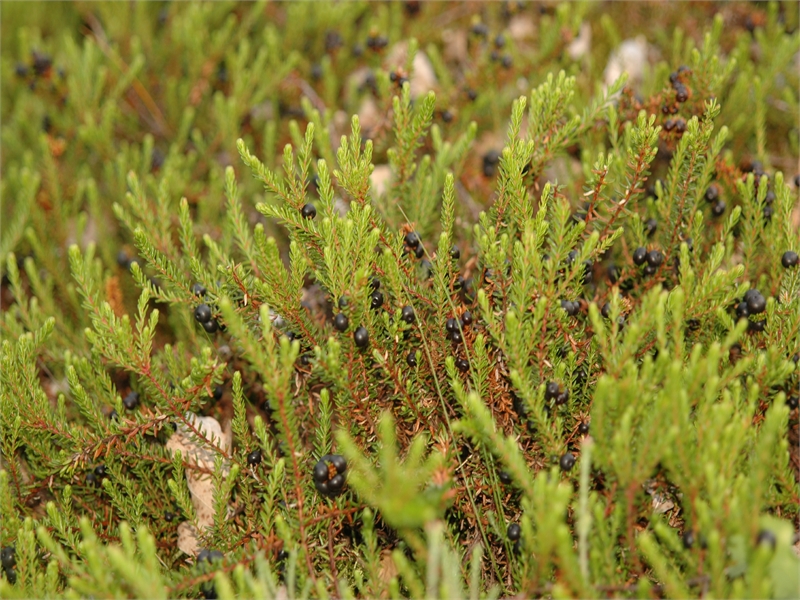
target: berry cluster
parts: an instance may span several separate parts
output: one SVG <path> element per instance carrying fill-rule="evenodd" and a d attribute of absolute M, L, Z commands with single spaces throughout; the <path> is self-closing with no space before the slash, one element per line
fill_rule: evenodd
<path fill-rule="evenodd" d="M 755 289 L 750 289 L 744 295 L 741 301 L 735 306 L 735 312 L 738 319 L 746 319 L 751 315 L 757 315 L 763 313 L 766 308 L 766 300 L 759 290 Z M 763 331 L 766 324 L 766 320 L 762 319 L 757 321 L 749 321 L 749 330 L 757 332 Z"/>
<path fill-rule="evenodd" d="M 544 397 L 545 401 L 549 402 L 554 400 L 556 405 L 558 406 L 566 404 L 569 399 L 569 391 L 562 385 L 553 381 L 551 381 L 546 384 Z"/>
<path fill-rule="evenodd" d="M 16 581 L 16 573 L 15 569 L 16 563 L 16 551 L 14 545 L 5 547 L 0 550 L 0 561 L 6 577 L 9 583 L 14 584 Z"/>
<path fill-rule="evenodd" d="M 95 467 L 94 471 L 90 471 L 86 474 L 85 481 L 87 485 L 92 485 L 98 488 L 102 486 L 102 480 L 108 476 L 106 466 L 102 464 Z"/>
<path fill-rule="evenodd" d="M 711 212 L 713 216 L 718 218 L 723 215 L 726 209 L 726 202 L 720 198 L 719 188 L 716 184 L 712 184 L 707 189 L 704 196 L 705 200 L 711 205 Z"/>
<path fill-rule="evenodd" d="M 325 455 L 318 461 L 313 470 L 313 477 L 316 489 L 323 495 L 331 497 L 335 497 L 341 494 L 345 485 L 347 465 L 346 460 L 340 455 Z"/>

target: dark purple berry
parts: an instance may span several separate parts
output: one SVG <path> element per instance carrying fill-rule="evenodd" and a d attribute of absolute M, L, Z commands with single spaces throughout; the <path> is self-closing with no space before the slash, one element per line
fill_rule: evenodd
<path fill-rule="evenodd" d="M 139 395 L 136 391 L 131 391 L 123 400 L 123 404 L 127 410 L 134 410 L 138 406 L 139 402 Z"/>
<path fill-rule="evenodd" d="M 342 313 L 338 313 L 333 320 L 333 324 L 336 329 L 341 332 L 346 331 L 349 325 L 349 320 L 347 316 Z"/>
<path fill-rule="evenodd" d="M 485 154 L 483 158 L 483 174 L 487 177 L 491 177 L 495 175 L 497 166 L 499 162 L 500 157 L 501 153 L 495 150 L 491 150 Z"/>
<path fill-rule="evenodd" d="M 735 310 L 737 318 L 740 320 L 749 316 L 749 310 L 746 302 L 742 302 L 738 303 Z"/>
<path fill-rule="evenodd" d="M 196 307 L 194 312 L 194 316 L 197 321 L 201 323 L 205 323 L 210 321 L 212 317 L 212 313 L 210 307 L 206 304 L 201 304 Z"/>
<path fill-rule="evenodd" d="M 354 342 L 358 348 L 366 348 L 369 344 L 369 334 L 366 328 L 360 325 L 354 332 Z"/>
<path fill-rule="evenodd" d="M 16 564 L 15 549 L 15 545 L 5 547 L 0 550 L 0 562 L 3 568 L 8 570 L 13 569 Z"/>
<path fill-rule="evenodd" d="M 640 266 L 645 263 L 647 256 L 647 249 L 643 247 L 639 247 L 634 250 L 633 255 L 633 261 L 636 266 Z"/>
<path fill-rule="evenodd" d="M 383 306 L 384 300 L 383 294 L 379 291 L 375 291 L 371 296 L 371 308 L 374 310 L 378 310 Z"/>
<path fill-rule="evenodd" d="M 777 540 L 775 534 L 769 530 L 763 529 L 759 531 L 756 542 L 759 545 L 768 545 L 771 549 L 775 548 Z"/>
<path fill-rule="evenodd" d="M 420 244 L 420 239 L 417 233 L 412 231 L 407 234 L 404 239 L 406 245 L 412 249 L 417 249 Z"/>
<path fill-rule="evenodd" d="M 750 314 L 759 314 L 765 311 L 766 305 L 766 300 L 760 292 L 754 289 L 746 298 L 747 307 Z"/>
<path fill-rule="evenodd" d="M 607 302 L 602 306 L 600 311 L 602 316 L 607 319 L 610 317 L 610 313 L 611 307 L 609 302 Z"/>
<path fill-rule="evenodd" d="M 797 252 L 791 250 L 784 252 L 781 258 L 781 263 L 783 267 L 787 269 L 796 267 L 800 262 L 800 258 Z"/>
<path fill-rule="evenodd" d="M 559 463 L 561 470 L 566 472 L 572 469 L 576 461 L 576 460 L 573 454 L 568 452 L 563 455 L 559 458 Z"/>
<path fill-rule="evenodd" d="M 401 315 L 401 319 L 408 324 L 411 324 L 415 322 L 415 313 L 413 307 L 409 305 L 402 307 Z"/>
<path fill-rule="evenodd" d="M 260 449 L 258 449 L 248 454 L 247 459 L 247 464 L 250 466 L 255 466 L 261 463 L 262 459 L 262 453 Z"/>
<path fill-rule="evenodd" d="M 304 218 L 309 219 L 314 219 L 317 213 L 315 206 L 311 203 L 306 203 L 301 210 L 301 214 Z"/>
<path fill-rule="evenodd" d="M 693 547 L 695 540 L 694 532 L 690 530 L 686 530 L 682 536 L 682 540 L 684 548 L 689 549 Z"/>
<path fill-rule="evenodd" d="M 654 249 L 648 252 L 646 259 L 648 265 L 655 268 L 661 265 L 663 261 L 663 254 L 659 251 Z"/>

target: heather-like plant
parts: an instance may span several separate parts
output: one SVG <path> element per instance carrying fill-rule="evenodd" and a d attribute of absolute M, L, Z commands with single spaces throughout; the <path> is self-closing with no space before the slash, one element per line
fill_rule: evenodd
<path fill-rule="evenodd" d="M 796 152 L 797 75 L 789 66 L 799 50 L 796 16 L 776 5 L 742 14 L 752 21 L 732 38 L 722 20 L 740 14 L 724 6 L 703 35 L 655 40 L 663 52 L 651 72 L 600 83 L 607 53 L 620 42 L 616 26 L 592 4 L 565 4 L 532 16 L 521 3 L 463 6 L 407 4 L 170 5 L 162 23 L 155 7 L 137 3 L 132 36 L 119 28 L 106 4 L 81 14 L 90 37 L 79 44 L 67 36 L 56 54 L 70 65 L 62 76 L 50 57 L 37 53 L 25 72 L 2 60 L 4 119 L 2 346 L 0 353 L 0 531 L 3 597 L 78 596 L 184 597 L 540 597 L 797 597 L 798 590 L 798 358 L 800 351 L 800 284 L 797 185 L 783 176 Z M 447 23 L 463 19 L 467 56 L 455 60 L 432 31 L 408 36 L 420 23 Z M 23 117 L 31 97 L 50 110 L 60 101 L 66 108 L 35 136 Z M 582 24 L 599 24 L 588 55 L 575 50 Z M 421 58 L 430 63 L 436 90 L 418 93 Z M 488 36 L 531 21 L 541 36 Z M 506 137 L 492 152 L 477 150 L 499 127 Z M 370 68 L 372 77 L 346 79 L 359 66 Z M 212 30 L 203 47 L 193 33 Z M 404 49 L 392 64 L 388 45 Z"/>

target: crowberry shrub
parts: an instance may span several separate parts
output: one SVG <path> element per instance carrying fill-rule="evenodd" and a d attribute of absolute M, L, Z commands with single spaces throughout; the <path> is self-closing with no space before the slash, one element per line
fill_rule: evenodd
<path fill-rule="evenodd" d="M 0 596 L 260 597 L 341 596 L 797 597 L 798 425 L 800 298 L 798 183 L 783 174 L 796 169 L 798 16 L 777 3 L 605 4 L 489 4 L 293 2 L 246 5 L 137 3 L 124 27 L 114 5 L 3 8 L 3 29 L 10 41 L 2 57 L 3 199 L 0 232 Z"/>

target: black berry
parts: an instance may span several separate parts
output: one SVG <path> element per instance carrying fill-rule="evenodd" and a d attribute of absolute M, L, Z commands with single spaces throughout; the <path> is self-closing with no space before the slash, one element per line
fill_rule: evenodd
<path fill-rule="evenodd" d="M 745 301 L 746 301 L 748 310 L 750 314 L 759 314 L 765 311 L 766 305 L 766 300 L 758 290 L 750 290 L 751 294 L 747 295 Z"/>
<path fill-rule="evenodd" d="M 589 431 L 590 427 L 589 422 L 583 421 L 579 424 L 578 429 L 578 433 L 582 435 L 585 435 L 589 433 Z"/>
<path fill-rule="evenodd" d="M 420 244 L 419 246 L 414 249 L 414 252 L 417 259 L 421 259 L 425 254 L 425 250 L 424 246 Z"/>
<path fill-rule="evenodd" d="M 0 550 L 0 561 L 4 569 L 12 569 L 16 565 L 15 550 L 15 545 L 5 547 Z"/>
<path fill-rule="evenodd" d="M 412 231 L 407 234 L 404 239 L 406 245 L 412 249 L 416 249 L 420 244 L 420 239 L 417 233 Z"/>
<path fill-rule="evenodd" d="M 712 184 L 705 192 L 705 200 L 709 202 L 714 202 L 718 200 L 719 194 L 719 190 L 717 186 Z"/>
<path fill-rule="evenodd" d="M 496 168 L 499 162 L 500 152 L 495 150 L 491 150 L 485 154 L 483 158 L 483 173 L 486 177 L 490 177 L 494 176 L 496 172 Z"/>
<path fill-rule="evenodd" d="M 714 217 L 719 217 L 723 215 L 726 209 L 726 204 L 723 200 L 719 200 L 712 205 L 711 212 Z"/>
<path fill-rule="evenodd" d="M 213 319 L 202 323 L 202 325 L 205 331 L 210 334 L 214 333 L 219 330 L 219 323 Z"/>
<path fill-rule="evenodd" d="M 782 266 L 786 269 L 796 267 L 800 262 L 800 258 L 796 252 L 790 250 L 783 253 L 781 258 L 781 262 Z"/>
<path fill-rule="evenodd" d="M 661 265 L 663 261 L 663 254 L 659 251 L 654 249 L 649 252 L 648 253 L 646 258 L 648 265 L 655 268 Z"/>
<path fill-rule="evenodd" d="M 521 535 L 521 528 L 517 523 L 513 523 L 508 526 L 507 531 L 507 536 L 510 541 L 516 541 L 520 539 Z"/>
<path fill-rule="evenodd" d="M 173 521 L 175 517 L 175 514 L 169 511 L 165 511 L 164 514 L 164 520 L 169 523 Z"/>
<path fill-rule="evenodd" d="M 686 102 L 688 99 L 688 90 L 682 85 L 678 85 L 675 87 L 676 97 L 676 101 L 680 103 Z"/>
<path fill-rule="evenodd" d="M 107 470 L 105 465 L 102 464 L 97 466 L 94 470 L 96 477 L 102 478 L 107 476 Z"/>
<path fill-rule="evenodd" d="M 258 449 L 248 454 L 247 459 L 247 464 L 250 466 L 255 466 L 261 463 L 262 459 L 262 453 L 260 449 Z"/>
<path fill-rule="evenodd" d="M 381 308 L 384 302 L 383 294 L 379 291 L 375 291 L 371 296 L 371 307 L 373 310 L 377 310 Z"/>
<path fill-rule="evenodd" d="M 91 485 L 97 487 L 98 487 L 99 483 L 98 479 L 94 473 L 95 472 L 88 472 L 85 477 L 85 481 L 86 485 Z"/>
<path fill-rule="evenodd" d="M 369 342 L 369 334 L 366 328 L 360 325 L 354 332 L 354 341 L 357 347 L 364 348 L 368 346 Z"/>
<path fill-rule="evenodd" d="M 139 395 L 136 391 L 131 391 L 123 400 L 123 404 L 127 410 L 134 410 L 138 406 L 139 402 Z"/>
<path fill-rule="evenodd" d="M 774 533 L 769 530 L 763 529 L 759 532 L 756 542 L 759 545 L 767 544 L 771 549 L 774 549 L 776 545 L 776 537 Z"/>
<path fill-rule="evenodd" d="M 653 236 L 657 229 L 657 222 L 655 218 L 651 218 L 646 220 L 644 225 L 645 227 L 645 232 L 648 238 Z"/>
<path fill-rule="evenodd" d="M 557 382 L 551 381 L 546 384 L 544 397 L 546 401 L 553 400 L 558 396 L 561 391 L 559 384 Z"/>
<path fill-rule="evenodd" d="M 223 386 L 220 385 L 216 385 L 212 393 L 212 398 L 217 401 L 221 399 L 224 391 Z"/>
<path fill-rule="evenodd" d="M 338 313 L 333 320 L 333 324 L 336 329 L 341 332 L 346 331 L 349 325 L 349 320 L 347 316 L 342 313 Z"/>
<path fill-rule="evenodd" d="M 455 362 L 456 367 L 463 372 L 467 371 L 469 368 L 469 363 L 466 359 L 462 358 L 457 358 Z"/>
<path fill-rule="evenodd" d="M 748 331 L 752 332 L 759 333 L 764 331 L 766 326 L 766 319 L 755 321 L 748 321 Z"/>
<path fill-rule="evenodd" d="M 17 575 L 15 570 L 11 569 L 5 569 L 4 572 L 7 579 L 10 584 L 15 584 L 17 579 Z"/>
<path fill-rule="evenodd" d="M 412 368 L 417 366 L 417 362 L 416 351 L 412 351 L 406 356 L 406 361 L 409 367 L 413 367 Z"/>
<path fill-rule="evenodd" d="M 473 317 L 470 311 L 466 311 L 462 314 L 461 318 L 461 322 L 463 326 L 468 326 L 472 324 L 473 322 Z"/>
<path fill-rule="evenodd" d="M 201 297 L 206 295 L 207 289 L 200 283 L 193 284 L 191 289 L 192 293 L 196 296 L 200 296 Z"/>
<path fill-rule="evenodd" d="M 415 313 L 413 307 L 407 305 L 402 308 L 401 316 L 402 320 L 408 324 L 414 323 L 415 319 Z"/>
<path fill-rule="evenodd" d="M 458 331 L 458 323 L 456 319 L 454 318 L 449 318 L 446 322 L 446 331 L 451 334 Z"/>
<path fill-rule="evenodd" d="M 202 549 L 199 553 L 197 557 L 197 563 L 200 564 L 206 562 L 211 563 L 224 558 L 223 553 L 217 550 Z"/>
<path fill-rule="evenodd" d="M 770 206 L 765 206 L 762 212 L 763 212 L 763 216 L 765 221 L 769 222 L 771 219 L 774 213 L 774 209 Z"/>
<path fill-rule="evenodd" d="M 194 316 L 197 321 L 201 323 L 205 323 L 210 321 L 212 317 L 212 313 L 210 307 L 206 304 L 201 304 L 196 307 L 194 312 Z"/>
<path fill-rule="evenodd" d="M 497 474 L 499 479 L 502 484 L 507 485 L 511 484 L 512 480 L 512 479 L 509 473 L 505 471 L 501 471 Z"/>
<path fill-rule="evenodd" d="M 304 218 L 309 219 L 314 219 L 317 213 L 315 206 L 311 203 L 306 203 L 301 210 L 301 214 Z"/>
<path fill-rule="evenodd" d="M 643 247 L 639 247 L 634 250 L 633 255 L 633 261 L 636 266 L 640 266 L 645 263 L 647 256 L 647 249 Z"/>
<path fill-rule="evenodd" d="M 735 310 L 737 318 L 740 320 L 749 316 L 749 310 L 746 302 L 742 302 L 738 303 Z"/>
<path fill-rule="evenodd" d="M 609 302 L 607 302 L 602 306 L 600 311 L 602 316 L 606 319 L 610 317 L 610 313 L 611 307 Z"/>
<path fill-rule="evenodd" d="M 463 340 L 462 334 L 458 331 L 454 331 L 450 336 L 451 341 L 456 344 L 460 344 Z"/>
<path fill-rule="evenodd" d="M 560 457 L 559 463 L 561 470 L 565 472 L 571 470 L 574 465 L 576 460 L 573 454 L 568 452 Z"/>
<path fill-rule="evenodd" d="M 457 246 L 453 245 L 450 251 L 450 257 L 456 260 L 460 259 L 460 250 Z"/>
<path fill-rule="evenodd" d="M 570 316 L 576 316 L 578 312 L 579 308 L 579 304 L 577 302 L 573 302 L 568 300 L 562 299 L 560 302 L 561 308 Z"/>
<path fill-rule="evenodd" d="M 325 455 L 318 461 L 313 470 L 312 474 L 316 489 L 323 495 L 333 497 L 338 496 L 342 492 L 345 482 L 345 475 L 347 468 L 346 460 L 341 455 Z"/>
<path fill-rule="evenodd" d="M 690 530 L 686 530 L 682 536 L 682 540 L 684 548 L 689 549 L 693 547 L 695 540 L 694 533 Z"/>

